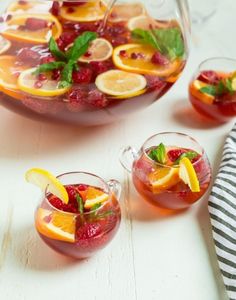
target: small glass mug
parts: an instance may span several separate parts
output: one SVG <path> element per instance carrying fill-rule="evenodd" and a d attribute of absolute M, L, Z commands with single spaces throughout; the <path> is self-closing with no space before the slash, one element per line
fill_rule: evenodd
<path fill-rule="evenodd" d="M 119 202 L 121 191 L 121 184 L 115 180 L 106 181 L 96 175 L 85 172 L 71 172 L 60 175 L 57 177 L 64 186 L 76 186 L 80 184 L 95 187 L 107 193 L 109 197 L 101 206 L 91 212 L 77 213 L 65 212 L 54 207 L 49 201 L 49 197 L 54 195 L 48 193 L 47 188 L 35 213 L 35 226 L 37 231 L 44 242 L 51 248 L 64 255 L 78 259 L 81 259 L 89 257 L 99 250 L 105 247 L 112 239 L 118 230 L 121 218 L 121 214 Z"/>
<path fill-rule="evenodd" d="M 162 209 L 172 211 L 186 209 L 201 198 L 206 192 L 211 180 L 211 168 L 208 159 L 204 150 L 197 142 L 196 140 L 182 133 L 170 132 L 165 132 L 163 133 L 155 134 L 146 140 L 139 151 L 130 146 L 126 147 L 121 154 L 120 161 L 122 165 L 128 172 L 132 173 L 132 177 L 134 185 L 138 193 L 142 195 L 148 202 Z M 172 178 L 169 178 L 168 184 L 164 184 L 162 189 L 154 190 L 150 180 L 150 174 L 160 169 L 165 173 L 171 174 L 177 167 L 163 165 L 156 162 L 148 156 L 148 150 L 162 143 L 167 146 L 187 149 L 196 151 L 201 156 L 192 164 L 195 170 L 200 184 L 200 192 L 192 192 L 188 186 L 183 181 L 176 181 L 176 177 L 172 177 L 175 182 L 171 182 Z"/>

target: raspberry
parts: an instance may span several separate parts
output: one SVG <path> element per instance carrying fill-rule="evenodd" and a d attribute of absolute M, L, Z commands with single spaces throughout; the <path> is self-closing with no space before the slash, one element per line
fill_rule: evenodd
<path fill-rule="evenodd" d="M 58 1 L 53 1 L 52 7 L 51 7 L 50 11 L 54 16 L 58 16 L 60 11 L 60 5 Z"/>
<path fill-rule="evenodd" d="M 206 83 L 211 84 L 218 84 L 219 80 L 220 80 L 220 76 L 214 71 L 202 71 L 200 75 L 198 76 L 198 80 L 200 80 Z"/>
<path fill-rule="evenodd" d="M 151 60 L 151 61 L 153 64 L 164 65 L 162 66 L 169 64 L 169 60 L 163 55 L 159 52 L 155 52 L 152 57 Z"/>
<path fill-rule="evenodd" d="M 102 227 L 100 223 L 96 222 L 92 223 L 86 223 L 79 228 L 78 228 L 76 232 L 76 236 L 78 240 L 87 240 L 96 237 L 102 233 Z"/>
<path fill-rule="evenodd" d="M 34 31 L 42 29 L 47 27 L 48 26 L 48 22 L 46 20 L 35 18 L 28 18 L 25 23 L 25 27 L 27 30 Z"/>
<path fill-rule="evenodd" d="M 17 54 L 17 58 L 22 62 L 33 65 L 37 65 L 40 61 L 40 55 L 35 51 L 31 49 L 26 47 L 27 48 L 22 48 Z"/>
<path fill-rule="evenodd" d="M 172 149 L 174 150 L 169 150 L 167 154 L 168 158 L 173 162 L 177 160 L 182 154 L 186 152 L 186 150 L 182 149 Z"/>
<path fill-rule="evenodd" d="M 87 190 L 88 186 L 88 185 L 83 184 L 79 184 L 78 187 L 79 192 L 80 191 L 84 191 Z"/>
<path fill-rule="evenodd" d="M 91 82 L 92 78 L 92 70 L 91 70 L 87 68 L 81 68 L 77 71 L 74 71 L 72 76 L 73 80 L 74 83 L 83 84 L 87 84 Z"/>
<path fill-rule="evenodd" d="M 166 86 L 166 82 L 164 81 L 159 77 L 151 75 L 146 75 L 145 77 L 147 81 L 147 85 L 149 89 L 156 90 L 161 90 Z"/>
<path fill-rule="evenodd" d="M 69 45 L 73 43 L 77 36 L 78 35 L 74 32 L 64 32 L 64 34 L 63 32 L 57 42 L 58 43 L 58 47 L 63 50 Z"/>
<path fill-rule="evenodd" d="M 119 53 L 120 56 L 126 58 L 128 58 L 128 55 L 126 50 L 121 50 Z"/>
<path fill-rule="evenodd" d="M 78 112 L 82 110 L 84 106 L 86 97 L 87 96 L 85 91 L 79 88 L 74 88 L 68 95 L 68 97 L 69 103 L 67 103 L 67 107 L 69 111 L 76 112 Z"/>
<path fill-rule="evenodd" d="M 141 59 L 145 58 L 145 55 L 142 53 L 138 53 L 134 52 L 132 53 L 131 54 L 131 59 L 137 60 L 135 59 Z"/>
<path fill-rule="evenodd" d="M 89 91 L 87 100 L 88 104 L 89 104 L 97 108 L 102 108 L 106 107 L 109 103 L 108 99 L 105 96 L 105 95 L 98 90 L 96 89 Z"/>
<path fill-rule="evenodd" d="M 75 188 L 75 187 L 70 185 L 65 187 L 69 197 L 69 201 L 75 202 L 73 201 L 76 200 L 76 196 L 78 193 Z"/>
<path fill-rule="evenodd" d="M 51 205 L 60 210 L 62 210 L 64 205 L 64 203 L 58 198 L 54 196 L 51 196 L 50 199 L 48 199 Z"/>
<path fill-rule="evenodd" d="M 98 75 L 107 71 L 110 69 L 112 69 L 112 63 L 108 61 L 109 62 L 105 61 L 97 62 L 93 61 L 95 62 L 91 62 L 90 65 L 94 73 L 95 77 Z"/>
<path fill-rule="evenodd" d="M 45 56 L 40 59 L 40 64 L 44 64 L 52 62 L 56 61 L 55 60 L 55 58 L 50 54 L 46 56 Z"/>

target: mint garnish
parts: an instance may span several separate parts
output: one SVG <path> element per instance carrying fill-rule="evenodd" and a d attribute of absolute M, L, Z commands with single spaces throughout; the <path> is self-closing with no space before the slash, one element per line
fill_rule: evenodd
<path fill-rule="evenodd" d="M 235 74 L 231 77 L 225 78 L 220 80 L 217 85 L 212 85 L 210 84 L 205 86 L 200 89 L 200 92 L 203 93 L 211 95 L 215 97 L 216 96 L 220 96 L 226 93 L 228 93 L 233 94 L 235 91 L 233 87 L 233 79 L 235 78 Z"/>
<path fill-rule="evenodd" d="M 152 149 L 148 155 L 151 159 L 159 163 L 164 164 L 166 160 L 166 151 L 165 147 L 163 143 L 160 143 L 156 148 Z"/>
<path fill-rule="evenodd" d="M 78 210 L 82 216 L 83 212 L 84 214 L 84 207 L 83 200 L 79 194 L 76 195 L 76 200 L 78 204 Z"/>
<path fill-rule="evenodd" d="M 194 151 L 190 151 L 186 152 L 180 155 L 180 157 L 174 162 L 175 166 L 177 164 L 179 164 L 180 160 L 185 157 L 187 157 L 190 161 L 199 155 L 198 154 L 198 153 Z"/>

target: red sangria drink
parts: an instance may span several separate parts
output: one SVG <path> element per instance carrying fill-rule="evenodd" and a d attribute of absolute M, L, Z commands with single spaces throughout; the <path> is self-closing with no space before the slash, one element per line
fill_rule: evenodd
<path fill-rule="evenodd" d="M 130 152 L 133 157 L 132 170 L 132 177 L 135 188 L 148 202 L 160 208 L 170 211 L 179 210 L 187 208 L 200 199 L 205 193 L 210 183 L 211 177 L 211 169 L 208 160 L 204 151 L 194 139 L 184 134 L 176 133 L 160 133 L 149 138 L 144 144 L 141 149 L 137 152 L 132 148 L 126 148 L 123 153 L 123 164 L 127 169 L 127 156 Z"/>
<path fill-rule="evenodd" d="M 188 25 L 186 11 L 186 1 L 171 0 L 151 6 L 143 2 L 131 1 L 121 2 L 117 1 L 114 6 L 110 7 L 112 0 L 70 1 L 37 1 L 19 0 L 11 3 L 0 17 L 0 103 L 12 110 L 33 118 L 40 118 L 44 117 L 50 120 L 56 120 L 75 123 L 81 125 L 94 125 L 111 122 L 149 105 L 166 93 L 179 77 L 185 65 L 187 55 Z"/>
<path fill-rule="evenodd" d="M 189 86 L 189 98 L 194 108 L 201 114 L 205 116 L 218 122 L 225 122 L 236 116 L 236 60 L 225 58 L 213 58 L 207 60 L 200 64 L 199 68 Z"/>
<path fill-rule="evenodd" d="M 89 257 L 99 250 L 104 248 L 112 239 L 116 233 L 119 227 L 121 216 L 120 208 L 118 200 L 120 193 L 120 185 L 117 181 L 112 180 L 107 183 L 100 178 L 92 174 L 79 172 L 69 173 L 58 176 L 57 179 L 62 184 L 59 188 L 55 182 L 49 184 L 42 201 L 36 210 L 35 215 L 35 227 L 43 241 L 50 247 L 60 253 L 71 257 L 80 259 Z M 27 174 L 28 181 L 35 183 L 35 178 L 45 178 L 45 171 L 32 169 Z M 57 191 L 64 188 L 64 195 L 69 196 L 67 201 L 62 194 Z M 50 182 L 51 179 L 46 175 L 46 182 Z"/>

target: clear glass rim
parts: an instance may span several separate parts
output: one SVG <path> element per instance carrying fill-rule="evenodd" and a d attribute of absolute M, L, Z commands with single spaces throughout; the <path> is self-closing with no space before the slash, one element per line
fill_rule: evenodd
<path fill-rule="evenodd" d="M 85 212 L 82 214 L 78 212 L 77 213 L 69 212 L 64 211 L 57 208 L 52 205 L 49 201 L 47 197 L 48 191 L 47 192 L 48 186 L 45 188 L 44 195 L 44 199 L 42 200 L 46 201 L 49 206 L 54 210 L 59 212 L 63 214 L 73 215 L 75 216 L 86 215 L 90 215 L 90 214 L 98 211 L 104 207 L 107 203 L 111 202 L 111 190 L 107 182 L 102 178 L 95 174 L 89 172 L 81 171 L 71 171 L 73 172 L 68 172 L 57 175 L 56 178 L 59 179 L 64 176 L 71 175 L 77 175 L 81 174 L 91 176 L 96 178 L 99 180 L 105 185 L 108 192 L 108 195 L 109 197 L 107 201 L 103 202 L 101 206 L 96 209 L 89 212 Z M 78 184 L 80 184 L 79 182 Z M 83 184 L 82 182 L 81 184 Z"/>
<path fill-rule="evenodd" d="M 147 154 L 145 145 L 154 138 L 159 136 L 171 134 L 179 135 L 183 137 L 187 138 L 196 144 L 200 149 L 200 153 L 196 151 L 197 153 L 201 155 L 198 160 L 195 161 L 192 165 L 194 166 L 200 162 L 204 157 L 205 155 L 205 151 L 201 145 L 195 139 L 188 135 L 184 133 L 176 132 L 172 132 L 166 131 L 168 132 L 163 132 L 155 134 L 149 137 L 143 144 L 141 148 L 142 154 L 144 154 L 147 159 L 151 162 L 161 167 L 170 168 L 177 168 L 178 166 L 179 165 L 173 166 L 167 166 L 159 163 L 151 159 Z"/>
<path fill-rule="evenodd" d="M 202 70 L 201 69 L 205 63 L 211 62 L 212 60 L 212 62 L 217 60 L 217 61 L 221 60 L 225 61 L 229 63 L 232 62 L 230 63 L 235 63 L 235 69 L 236 67 L 236 59 L 228 57 L 223 57 L 217 56 L 215 57 L 211 57 L 207 58 L 200 63 L 198 67 L 198 70 Z"/>

